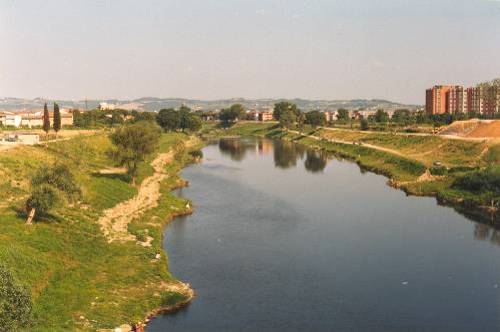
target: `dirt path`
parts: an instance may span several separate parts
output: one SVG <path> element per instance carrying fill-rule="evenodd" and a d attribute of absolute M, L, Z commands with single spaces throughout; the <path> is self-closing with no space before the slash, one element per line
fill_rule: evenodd
<path fill-rule="evenodd" d="M 120 203 L 111 209 L 105 210 L 103 215 L 98 221 L 104 234 L 107 238 L 108 242 L 117 241 L 136 241 L 136 236 L 128 232 L 128 226 L 131 221 L 141 216 L 145 211 L 157 206 L 160 195 L 160 185 L 162 181 L 166 179 L 168 175 L 164 170 L 167 164 L 171 162 L 174 156 L 175 152 L 171 150 L 167 153 L 161 153 L 150 163 L 154 170 L 153 175 L 143 180 L 139 188 L 137 195 L 130 200 Z M 185 143 L 186 148 L 196 143 L 196 139 L 191 139 Z M 151 241 L 147 241 L 144 245 L 148 245 Z"/>
<path fill-rule="evenodd" d="M 357 145 L 377 150 L 397 155 L 403 157 L 407 157 L 406 155 L 396 150 L 379 146 L 374 145 L 366 143 L 362 143 L 358 142 L 341 140 L 337 139 L 332 139 L 324 138 L 312 135 L 308 135 L 301 133 L 297 131 L 289 130 L 289 132 L 297 134 L 317 140 L 325 140 L 329 142 L 336 143 L 346 144 L 351 145 L 357 144 Z"/>

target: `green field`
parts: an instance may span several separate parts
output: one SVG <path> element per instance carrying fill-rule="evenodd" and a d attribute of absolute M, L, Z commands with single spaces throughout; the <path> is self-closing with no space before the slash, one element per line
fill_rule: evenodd
<path fill-rule="evenodd" d="M 113 167 L 113 162 L 105 155 L 111 144 L 105 133 L 50 144 L 47 149 L 41 146 L 30 147 L 26 146 L 0 152 L 0 163 L 1 189 L 0 194 L 0 259 L 14 274 L 17 279 L 31 289 L 34 306 L 33 325 L 28 330 L 41 331 L 94 330 L 100 328 L 113 328 L 125 323 L 132 324 L 143 320 L 151 310 L 185 300 L 185 295 L 174 291 L 168 286 L 178 284 L 169 272 L 161 245 L 162 230 L 164 225 L 174 215 L 186 212 L 186 201 L 173 196 L 170 191 L 181 183 L 176 173 L 192 159 L 184 150 L 178 152 L 175 159 L 165 170 L 170 175 L 161 185 L 161 194 L 158 206 L 149 210 L 129 225 L 129 231 L 139 238 L 147 234 L 155 239 L 150 247 L 143 247 L 134 242 L 116 242 L 108 243 L 96 221 L 104 210 L 132 197 L 137 193 L 137 188 L 131 185 L 127 176 L 122 174 L 103 175 L 98 173 L 101 169 Z M 25 225 L 24 201 L 29 193 L 29 178 L 41 164 L 55 161 L 62 162 L 70 166 L 82 188 L 84 199 L 76 204 L 63 204 L 52 211 L 49 217 L 30 226 Z M 160 150 L 164 152 L 188 138 L 185 134 L 162 134 Z M 148 163 L 142 163 L 139 174 L 139 182 L 154 171 Z M 155 259 L 156 253 L 161 253 L 161 259 Z"/>

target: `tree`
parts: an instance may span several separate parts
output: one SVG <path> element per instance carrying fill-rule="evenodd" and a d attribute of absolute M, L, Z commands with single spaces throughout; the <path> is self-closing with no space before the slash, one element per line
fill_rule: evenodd
<path fill-rule="evenodd" d="M 31 323 L 32 313 L 32 302 L 30 292 L 27 288 L 18 283 L 10 271 L 4 265 L 0 264 L 0 331 L 14 331 L 27 329 Z"/>
<path fill-rule="evenodd" d="M 198 115 L 194 114 L 190 114 L 186 117 L 185 122 L 186 128 L 188 131 L 195 132 L 200 130 L 202 126 L 202 121 L 200 117 Z"/>
<path fill-rule="evenodd" d="M 222 110 L 219 115 L 219 119 L 223 125 L 224 126 L 231 126 L 232 124 L 240 119 L 244 118 L 245 114 L 245 110 L 243 106 L 239 104 L 235 104 L 230 107 L 230 108 Z"/>
<path fill-rule="evenodd" d="M 180 122 L 180 127 L 183 132 L 187 127 L 188 117 L 190 116 L 191 110 L 190 108 L 183 105 L 179 108 Z"/>
<path fill-rule="evenodd" d="M 48 137 L 48 133 L 50 129 L 50 119 L 49 112 L 47 107 L 47 103 L 45 103 L 44 106 L 43 123 L 43 130 L 45 131 L 46 135 L 46 140 Z"/>
<path fill-rule="evenodd" d="M 314 128 L 325 125 L 326 121 L 326 119 L 324 113 L 319 111 L 310 111 L 305 114 L 306 119 L 306 123 L 311 125 Z"/>
<path fill-rule="evenodd" d="M 280 125 L 284 128 L 288 128 L 295 123 L 296 119 L 296 114 L 289 109 L 288 110 L 284 110 L 280 113 L 279 120 Z"/>
<path fill-rule="evenodd" d="M 111 152 L 111 155 L 116 162 L 121 166 L 126 166 L 128 174 L 131 176 L 134 186 L 136 179 L 138 166 L 141 161 L 144 161 L 146 157 L 154 152 L 158 148 L 161 131 L 157 125 L 151 122 L 142 121 L 132 125 L 120 128 L 110 135 L 110 138 L 115 147 Z"/>
<path fill-rule="evenodd" d="M 74 176 L 67 165 L 57 163 L 51 166 L 41 166 L 34 175 L 31 180 L 32 193 L 26 202 L 26 212 L 28 213 L 27 224 L 32 224 L 33 219 L 47 214 L 59 201 L 60 197 L 65 196 L 71 200 L 75 200 L 81 196 L 81 190 L 77 184 Z"/>
<path fill-rule="evenodd" d="M 386 112 L 382 109 L 378 109 L 376 112 L 374 117 L 376 122 L 381 123 L 385 123 L 389 121 L 389 116 L 387 112 Z"/>
<path fill-rule="evenodd" d="M 411 112 L 407 109 L 397 109 L 394 113 L 392 117 L 392 121 L 399 124 L 408 125 L 411 123 Z"/>
<path fill-rule="evenodd" d="M 179 112 L 171 108 L 169 109 L 164 109 L 160 110 L 156 118 L 157 123 L 161 127 L 166 131 L 174 131 L 180 128 L 181 121 L 180 114 Z"/>
<path fill-rule="evenodd" d="M 26 202 L 26 211 L 28 215 L 27 219 L 26 224 L 31 225 L 34 219 L 47 214 L 53 207 L 58 201 L 58 197 L 57 192 L 55 188 L 49 185 L 41 185 L 43 186 L 36 187 Z"/>
<path fill-rule="evenodd" d="M 280 121 L 281 114 L 287 111 L 292 111 L 295 116 L 297 116 L 299 112 L 299 111 L 296 105 L 285 101 L 277 103 L 274 106 L 273 117 L 275 120 Z"/>
<path fill-rule="evenodd" d="M 361 118 L 360 123 L 360 129 L 364 131 L 368 130 L 369 128 L 369 124 L 367 119 L 363 118 Z"/>
<path fill-rule="evenodd" d="M 349 111 L 346 109 L 338 109 L 337 112 L 337 120 L 342 121 L 346 121 L 346 123 L 349 119 Z"/>
<path fill-rule="evenodd" d="M 64 164 L 60 163 L 55 164 L 51 166 L 44 165 L 40 167 L 31 179 L 31 183 L 32 187 L 35 187 L 45 185 L 49 185 L 60 191 L 64 193 L 71 199 L 78 199 L 81 195 L 81 190 L 76 181 L 75 177 L 68 166 Z"/>
<path fill-rule="evenodd" d="M 306 118 L 303 112 L 299 112 L 298 116 L 297 114 L 297 120 L 296 118 L 297 124 L 297 126 L 299 129 L 300 132 L 303 128 L 305 123 Z"/>
<path fill-rule="evenodd" d="M 53 119 L 53 130 L 54 130 L 56 134 L 56 139 L 57 137 L 57 135 L 61 128 L 61 115 L 60 111 L 59 106 L 58 104 L 54 102 Z"/>

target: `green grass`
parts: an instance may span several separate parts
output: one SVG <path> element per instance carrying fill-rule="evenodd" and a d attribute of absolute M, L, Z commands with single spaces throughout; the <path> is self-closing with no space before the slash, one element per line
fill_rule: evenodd
<path fill-rule="evenodd" d="M 129 227 L 133 233 L 145 233 L 154 237 L 152 248 L 145 248 L 133 242 L 107 242 L 96 222 L 103 210 L 134 196 L 137 191 L 128 181 L 126 176 L 105 176 L 96 174 L 101 169 L 115 166 L 105 154 L 111 145 L 105 134 L 90 136 L 50 144 L 48 149 L 41 147 L 23 147 L 3 152 L 0 157 L 1 197 L 5 205 L 0 205 L 0 260 L 12 269 L 19 280 L 31 289 L 34 305 L 34 321 L 31 331 L 43 331 L 94 330 L 98 328 L 112 328 L 125 323 L 133 323 L 143 320 L 147 312 L 159 307 L 184 300 L 184 295 L 165 291 L 161 284 L 172 279 L 164 259 L 158 261 L 153 259 L 156 253 L 162 253 L 161 240 L 163 226 L 171 216 L 185 210 L 186 201 L 175 197 L 169 191 L 178 184 L 177 171 L 190 160 L 184 152 L 166 169 L 170 176 L 162 185 L 160 203 L 157 208 L 148 211 Z M 67 163 L 75 173 L 77 180 L 82 186 L 84 197 L 81 204 L 60 206 L 51 212 L 52 218 L 39 222 L 30 227 L 25 225 L 22 210 L 24 198 L 29 192 L 29 178 L 40 164 L 56 161 Z M 161 139 L 160 151 L 166 151 L 187 138 L 182 134 L 164 134 Z M 145 163 L 140 168 L 139 182 L 152 173 L 151 167 Z"/>

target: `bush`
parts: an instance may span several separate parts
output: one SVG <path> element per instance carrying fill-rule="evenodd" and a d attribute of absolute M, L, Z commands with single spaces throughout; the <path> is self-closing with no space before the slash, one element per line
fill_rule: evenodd
<path fill-rule="evenodd" d="M 61 164 L 56 164 L 51 166 L 42 166 L 36 173 L 32 179 L 32 186 L 35 187 L 47 184 L 48 185 L 52 186 L 65 193 L 71 198 L 78 197 L 81 195 L 81 191 L 79 187 L 76 183 L 74 176 L 67 165 Z"/>
<path fill-rule="evenodd" d="M 484 199 L 489 201 L 488 203 L 500 200 L 500 165 L 495 167 L 491 167 L 473 172 L 467 174 L 455 180 L 452 186 L 454 188 L 469 191 L 476 194 L 481 195 Z"/>
<path fill-rule="evenodd" d="M 0 331 L 12 331 L 27 328 L 31 321 L 32 303 L 29 290 L 18 283 L 8 269 L 2 265 L 0 265 Z"/>
<path fill-rule="evenodd" d="M 447 175 L 448 173 L 448 169 L 444 166 L 434 166 L 430 168 L 430 173 L 433 175 L 439 175 L 437 176 Z"/>
<path fill-rule="evenodd" d="M 47 185 L 43 185 L 34 189 L 31 195 L 26 202 L 26 210 L 28 214 L 32 209 L 36 209 L 36 217 L 42 216 L 47 214 L 50 209 L 54 206 L 58 199 L 57 191 L 51 186 Z"/>

